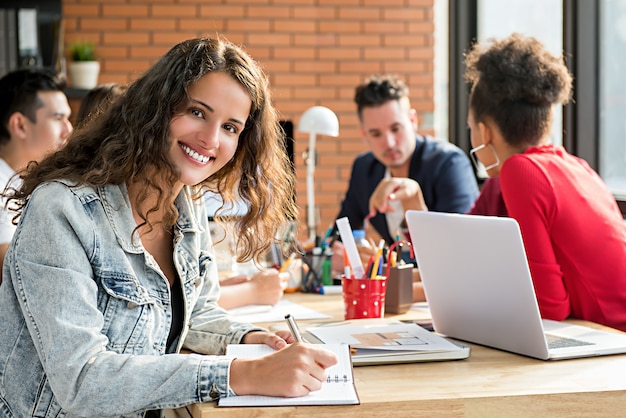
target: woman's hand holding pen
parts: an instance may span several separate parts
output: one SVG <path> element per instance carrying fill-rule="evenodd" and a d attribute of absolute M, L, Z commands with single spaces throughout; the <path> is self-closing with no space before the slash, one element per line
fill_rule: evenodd
<path fill-rule="evenodd" d="M 337 363 L 337 359 L 334 354 L 314 344 L 294 343 L 272 354 L 256 359 L 236 359 L 231 363 L 230 372 L 230 386 L 237 395 L 256 394 L 260 395 L 292 397 L 304 396 L 313 391 L 319 390 L 326 377 L 325 369 Z"/>
<path fill-rule="evenodd" d="M 383 213 L 392 212 L 394 209 L 389 205 L 389 201 L 397 200 L 401 201 L 405 210 L 428 210 L 424 200 L 420 185 L 417 181 L 409 178 L 401 178 L 394 177 L 384 179 L 379 183 L 370 198 L 369 205 L 370 212 L 368 217 L 372 217 L 379 213 Z"/>

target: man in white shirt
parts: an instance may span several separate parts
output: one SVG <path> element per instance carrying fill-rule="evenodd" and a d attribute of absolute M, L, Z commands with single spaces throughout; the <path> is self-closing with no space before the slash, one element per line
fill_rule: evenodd
<path fill-rule="evenodd" d="M 0 153 L 0 193 L 11 193 L 11 188 L 18 188 L 21 183 L 20 176 L 14 176 L 24 170 L 31 161 L 39 162 L 47 155 L 57 150 L 65 144 L 73 129 L 69 119 L 71 110 L 64 91 L 66 84 L 63 77 L 52 71 L 44 69 L 22 69 L 8 73 L 0 79 Z M 0 200 L 0 272 L 3 265 L 4 258 L 15 229 L 13 222 L 14 213 L 10 207 L 6 207 L 6 195 L 1 195 Z"/>

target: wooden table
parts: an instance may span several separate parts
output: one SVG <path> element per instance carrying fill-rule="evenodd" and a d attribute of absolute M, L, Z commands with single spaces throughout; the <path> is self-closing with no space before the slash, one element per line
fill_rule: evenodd
<path fill-rule="evenodd" d="M 193 417 L 354 417 L 518 417 L 571 417 L 575 416 L 596 417 L 626 416 L 626 354 L 574 360 L 543 361 L 471 344 L 471 357 L 465 360 L 424 363 L 355 367 L 354 373 L 361 406 L 318 406 L 250 408 L 217 408 L 215 402 L 192 405 L 188 409 Z M 292 301 L 332 315 L 335 320 L 343 320 L 343 307 L 340 295 L 318 295 L 297 293 L 286 296 Z M 396 318 L 409 318 L 420 316 L 419 312 L 412 311 Z M 571 321 L 589 326 L 600 327 L 583 321 Z M 305 328 L 308 321 L 300 321 L 300 327 Z"/>

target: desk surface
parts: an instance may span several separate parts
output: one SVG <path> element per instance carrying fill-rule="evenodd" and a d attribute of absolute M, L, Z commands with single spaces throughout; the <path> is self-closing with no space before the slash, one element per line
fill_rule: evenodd
<path fill-rule="evenodd" d="M 626 354 L 574 360 L 543 361 L 471 344 L 470 359 L 454 361 L 354 367 L 354 373 L 361 406 L 318 406 L 250 408 L 217 408 L 215 402 L 189 406 L 189 410 L 193 417 L 264 417 L 331 416 L 336 417 L 359 416 L 394 417 L 437 416 L 451 417 L 468 416 L 576 416 L 597 417 L 616 416 L 626 403 Z M 336 320 L 344 319 L 341 295 L 319 295 L 295 293 L 286 296 L 292 301 L 331 315 Z M 396 318 L 412 318 L 420 316 L 418 312 L 411 311 Z M 585 325 L 596 326 L 582 321 L 574 321 Z M 301 321 L 301 327 L 305 329 L 307 321 Z"/>

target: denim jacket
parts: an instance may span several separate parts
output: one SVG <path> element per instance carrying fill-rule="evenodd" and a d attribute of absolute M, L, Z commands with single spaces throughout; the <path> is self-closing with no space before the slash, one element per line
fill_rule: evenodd
<path fill-rule="evenodd" d="M 222 355 L 178 354 L 182 346 L 197 353 L 223 354 L 227 344 L 240 342 L 246 333 L 259 329 L 251 325 L 233 322 L 216 303 L 219 293 L 217 272 L 204 206 L 189 199 L 189 190 L 185 187 L 175 201 L 180 215 L 174 228 L 174 262 L 183 292 L 185 325 L 178 341 L 177 354 L 164 354 L 171 321 L 170 287 L 167 280 L 151 255 L 145 251 L 138 236 L 132 233 L 136 226 L 125 186 L 110 185 L 96 189 L 84 186 L 71 187 L 61 182 L 49 182 L 37 188 L 25 208 L 5 260 L 0 295 L 0 417 L 84 417 L 107 416 L 142 417 L 147 409 L 175 408 L 188 404 L 208 401 L 233 394 L 228 381 L 231 358 Z"/>

